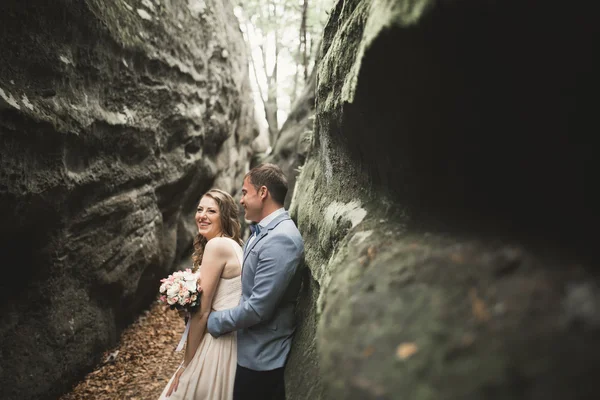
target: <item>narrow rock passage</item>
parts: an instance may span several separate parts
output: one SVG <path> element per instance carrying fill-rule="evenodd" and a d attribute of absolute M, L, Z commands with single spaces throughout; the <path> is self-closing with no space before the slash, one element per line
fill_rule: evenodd
<path fill-rule="evenodd" d="M 106 400 L 121 399 L 136 400 L 157 399 L 177 366 L 182 361 L 183 351 L 179 353 L 174 352 L 178 342 L 184 330 L 184 323 L 175 311 L 167 309 L 161 304 L 155 302 L 135 322 L 124 331 L 117 346 L 103 354 L 101 363 L 67 394 L 61 397 L 60 400 L 81 400 L 85 399 Z"/>

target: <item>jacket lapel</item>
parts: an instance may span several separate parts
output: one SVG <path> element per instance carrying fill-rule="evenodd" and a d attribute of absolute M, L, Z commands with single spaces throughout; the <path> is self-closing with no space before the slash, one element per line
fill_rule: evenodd
<path fill-rule="evenodd" d="M 271 223 L 269 223 L 266 227 L 262 229 L 258 237 L 255 238 L 249 246 L 246 243 L 244 254 L 243 264 L 244 264 L 248 255 L 258 242 L 268 235 L 269 231 L 273 229 L 280 223 L 285 220 L 290 219 L 288 212 L 287 211 L 276 217 Z"/>

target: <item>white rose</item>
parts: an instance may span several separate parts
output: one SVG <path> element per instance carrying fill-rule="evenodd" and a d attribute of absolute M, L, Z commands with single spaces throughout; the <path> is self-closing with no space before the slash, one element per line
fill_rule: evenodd
<path fill-rule="evenodd" d="M 196 291 L 196 281 L 195 279 L 193 280 L 187 281 L 186 279 L 185 286 L 187 289 L 188 290 L 192 292 Z"/>
<path fill-rule="evenodd" d="M 166 289 L 166 284 L 164 283 L 160 285 L 159 292 L 161 293 L 165 293 Z"/>
<path fill-rule="evenodd" d="M 177 303 L 177 299 L 173 297 L 168 297 L 167 299 L 167 303 L 170 305 L 172 305 L 176 303 Z"/>
<path fill-rule="evenodd" d="M 186 271 L 183 275 L 183 279 L 186 281 L 188 281 L 195 280 L 196 278 L 195 274 L 190 271 Z"/>
<path fill-rule="evenodd" d="M 167 292 L 167 296 L 170 297 L 177 296 L 179 292 L 179 285 L 173 284 L 172 286 L 168 288 Z"/>

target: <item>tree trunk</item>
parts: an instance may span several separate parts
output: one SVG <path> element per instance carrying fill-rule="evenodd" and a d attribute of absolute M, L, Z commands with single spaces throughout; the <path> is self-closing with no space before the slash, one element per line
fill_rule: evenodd
<path fill-rule="evenodd" d="M 307 18 L 308 4 L 308 0 L 304 0 L 302 7 L 302 14 L 300 34 L 300 46 L 302 49 L 302 55 L 303 59 L 302 59 L 304 74 L 304 82 L 306 83 L 308 80 L 308 67 L 309 59 L 307 51 Z"/>
<path fill-rule="evenodd" d="M 273 146 L 274 144 L 279 130 L 277 116 L 278 105 L 277 98 L 277 86 L 276 75 L 274 71 L 274 74 L 268 78 L 268 89 L 267 98 L 264 104 L 265 114 L 268 126 L 269 131 L 269 135 L 270 145 Z M 274 70 L 278 69 L 277 68 L 277 62 L 275 62 Z"/>
<path fill-rule="evenodd" d="M 279 130 L 277 117 L 278 105 L 277 93 L 278 83 L 278 60 L 280 48 L 279 39 L 279 33 L 277 27 L 275 26 L 274 34 L 275 50 L 275 57 L 273 69 L 270 75 L 267 74 L 267 99 L 265 103 L 265 115 L 268 123 L 270 144 L 273 147 Z M 277 4 L 273 4 L 272 13 L 270 8 L 269 17 L 272 22 L 277 21 Z M 266 54 L 263 48 L 263 55 L 265 70 L 267 72 L 266 58 Z"/>
<path fill-rule="evenodd" d="M 302 15 L 298 38 L 299 42 L 295 66 L 295 70 L 292 94 L 290 101 L 290 108 L 292 107 L 297 97 L 298 85 L 298 80 L 301 67 L 303 68 L 304 81 L 306 82 L 307 68 L 307 30 L 306 32 L 307 24 L 307 8 L 308 0 L 304 0 L 302 6 Z"/>

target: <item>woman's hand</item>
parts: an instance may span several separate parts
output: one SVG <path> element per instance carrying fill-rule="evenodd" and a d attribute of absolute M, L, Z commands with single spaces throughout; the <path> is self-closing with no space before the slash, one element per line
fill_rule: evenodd
<path fill-rule="evenodd" d="M 176 391 L 178 387 L 180 378 L 184 370 L 184 367 L 180 367 L 175 374 L 175 375 L 167 393 L 166 392 L 166 397 L 170 397 L 170 395 Z"/>

